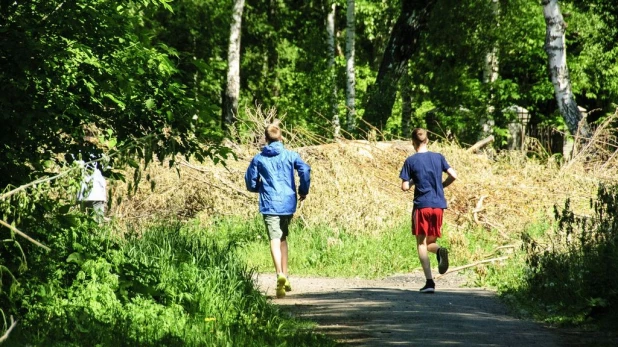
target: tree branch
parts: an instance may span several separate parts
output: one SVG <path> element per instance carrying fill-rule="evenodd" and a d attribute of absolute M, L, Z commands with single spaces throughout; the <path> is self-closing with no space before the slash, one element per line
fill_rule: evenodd
<path fill-rule="evenodd" d="M 46 21 L 48 17 L 52 15 L 56 12 L 64 5 L 66 1 L 65 1 L 61 3 L 60 3 L 52 12 L 46 15 L 42 18 L 40 23 L 42 23 Z"/>
<path fill-rule="evenodd" d="M 475 262 L 465 265 L 453 268 L 444 274 L 440 275 L 437 275 L 433 278 L 436 279 L 441 278 L 441 277 L 451 273 L 457 272 L 464 269 L 477 266 L 481 264 L 493 262 L 498 261 L 505 260 L 509 258 L 509 256 L 503 256 L 501 257 L 493 258 L 479 261 Z"/>
<path fill-rule="evenodd" d="M 2 220 L 0 220 L 0 225 L 4 226 L 10 229 L 22 237 L 36 245 L 48 251 L 52 250 L 48 247 L 35 240 L 26 234 L 22 232 L 13 226 Z"/>
<path fill-rule="evenodd" d="M 73 170 L 68 170 L 55 176 L 42 178 L 16 188 L 6 193 L 1 194 L 0 196 L 0 200 L 3 200 L 21 191 L 38 184 L 52 181 L 64 176 Z"/>
<path fill-rule="evenodd" d="M 13 318 L 12 314 L 10 317 L 11 321 L 11 325 L 10 326 L 6 331 L 0 338 L 0 344 L 1 344 L 6 340 L 8 339 L 9 335 L 14 328 L 17 324 L 18 321 L 13 319 Z"/>
<path fill-rule="evenodd" d="M 467 148 L 467 152 L 472 153 L 478 150 L 488 144 L 494 141 L 494 137 L 495 136 L 491 135 L 490 136 L 476 143 L 468 149 Z"/>

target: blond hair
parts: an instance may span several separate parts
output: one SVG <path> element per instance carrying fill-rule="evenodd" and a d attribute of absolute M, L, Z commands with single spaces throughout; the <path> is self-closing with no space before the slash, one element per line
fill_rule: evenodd
<path fill-rule="evenodd" d="M 282 133 L 277 122 L 277 124 L 271 124 L 266 127 L 265 132 L 265 137 L 267 142 L 269 143 L 282 140 Z"/>
<path fill-rule="evenodd" d="M 419 146 L 422 144 L 427 144 L 428 142 L 427 131 L 421 128 L 417 128 L 413 130 L 412 135 L 412 139 L 413 143 L 415 146 Z"/>

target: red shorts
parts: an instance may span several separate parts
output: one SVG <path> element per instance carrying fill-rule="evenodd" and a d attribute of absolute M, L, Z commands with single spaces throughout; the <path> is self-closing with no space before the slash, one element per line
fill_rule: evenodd
<path fill-rule="evenodd" d="M 423 235 L 441 237 L 441 231 L 443 216 L 443 209 L 439 208 L 422 208 L 420 209 L 413 209 L 412 216 L 412 231 L 413 235 Z"/>

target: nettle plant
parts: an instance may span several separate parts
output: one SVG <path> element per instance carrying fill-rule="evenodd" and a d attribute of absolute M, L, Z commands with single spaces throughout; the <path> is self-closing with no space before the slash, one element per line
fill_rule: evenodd
<path fill-rule="evenodd" d="M 573 313 L 575 321 L 596 312 L 603 311 L 616 304 L 618 296 L 618 279 L 610 274 L 618 272 L 618 185 L 601 185 L 598 189 L 597 199 L 590 202 L 595 214 L 591 216 L 576 215 L 572 210 L 568 199 L 563 209 L 555 208 L 556 230 L 549 235 L 549 245 L 544 245 L 524 234 L 524 248 L 527 254 L 526 262 L 529 267 L 526 279 L 530 297 L 550 311 L 561 313 Z"/>

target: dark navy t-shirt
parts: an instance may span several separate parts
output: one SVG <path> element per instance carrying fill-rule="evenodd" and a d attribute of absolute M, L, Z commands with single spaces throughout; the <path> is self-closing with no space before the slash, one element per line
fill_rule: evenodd
<path fill-rule="evenodd" d="M 414 184 L 414 207 L 416 209 L 429 207 L 434 208 L 447 208 L 447 204 L 444 196 L 442 180 L 442 173 L 447 171 L 450 167 L 445 158 L 442 154 L 428 151 L 428 152 L 417 153 L 411 156 L 406 159 L 400 173 L 400 178 Z"/>

